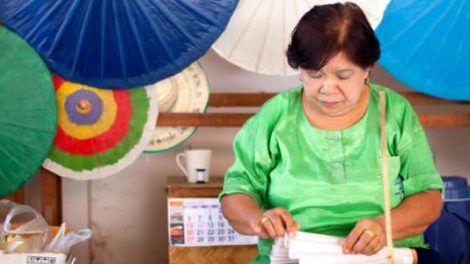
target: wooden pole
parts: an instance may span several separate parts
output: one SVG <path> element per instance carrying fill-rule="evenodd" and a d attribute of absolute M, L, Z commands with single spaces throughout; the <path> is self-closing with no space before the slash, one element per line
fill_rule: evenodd
<path fill-rule="evenodd" d="M 61 181 L 61 177 L 41 167 L 40 172 L 41 196 L 42 200 L 41 209 L 41 213 L 46 220 L 50 225 L 60 225 L 62 222 L 62 216 Z"/>
<path fill-rule="evenodd" d="M 385 96 L 384 91 L 379 91 L 380 99 L 380 115 L 381 137 L 381 143 L 382 165 L 382 174 L 383 178 L 382 182 L 383 187 L 384 201 L 385 224 L 386 230 L 387 256 L 386 263 L 389 264 L 394 264 L 393 250 L 392 229 L 391 213 L 389 180 L 388 165 L 388 153 L 387 148 L 386 125 L 386 117 Z"/>

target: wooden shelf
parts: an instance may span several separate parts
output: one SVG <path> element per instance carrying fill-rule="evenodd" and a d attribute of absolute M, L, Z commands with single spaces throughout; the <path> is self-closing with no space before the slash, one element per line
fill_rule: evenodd
<path fill-rule="evenodd" d="M 233 114 L 231 113 L 207 113 L 203 114 L 189 113 L 160 113 L 157 122 L 157 127 L 176 126 L 189 126 L 212 127 L 240 127 L 254 114 L 240 113 Z M 441 128 L 464 127 L 470 127 L 470 113 L 449 114 L 437 113 L 418 113 L 418 116 L 423 126 L 429 128 Z"/>
<path fill-rule="evenodd" d="M 262 93 L 211 93 L 209 100 L 209 106 L 216 107 L 240 107 L 259 106 L 269 99 L 278 93 Z M 416 92 L 398 92 L 408 100 L 414 105 L 449 105 L 466 104 L 470 105 L 470 102 L 462 101 L 457 101 L 441 99 Z"/>
<path fill-rule="evenodd" d="M 240 127 L 255 113 L 160 113 L 157 122 L 157 126 L 161 127 L 170 126 L 189 126 L 212 127 Z M 277 94 L 271 93 L 215 93 L 210 95 L 209 106 L 214 107 L 258 107 Z M 418 113 L 421 122 L 424 127 L 435 128 L 466 127 L 470 127 L 470 113 L 461 113 L 457 114 L 451 113 Z M 415 92 L 405 92 L 401 94 L 405 97 L 414 105 L 470 105 L 470 102 L 452 101 L 440 99 Z"/>

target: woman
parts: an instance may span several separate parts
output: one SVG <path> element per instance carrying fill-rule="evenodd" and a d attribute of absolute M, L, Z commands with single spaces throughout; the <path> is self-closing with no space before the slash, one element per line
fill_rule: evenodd
<path fill-rule="evenodd" d="M 249 120 L 239 132 L 234 141 L 235 162 L 225 175 L 224 189 L 220 195 L 224 215 L 235 229 L 242 234 L 259 236 L 259 256 L 254 263 L 268 263 L 273 239 L 285 234 L 294 235 L 297 230 L 345 237 L 342 246 L 344 253 L 376 254 L 386 244 L 383 208 L 382 177 L 381 173 L 379 91 L 384 91 L 386 99 L 386 121 L 393 231 L 394 244 L 398 247 L 426 248 L 422 233 L 439 216 L 442 205 L 441 192 L 443 184 L 436 170 L 425 134 L 412 107 L 403 97 L 388 89 L 368 82 L 371 69 L 380 56 L 379 43 L 362 10 L 356 4 L 346 3 L 320 6 L 316 6 L 303 16 L 293 32 L 292 39 L 287 51 L 288 62 L 294 68 L 299 69 L 302 85 L 278 95 L 266 103 L 253 118 Z"/>

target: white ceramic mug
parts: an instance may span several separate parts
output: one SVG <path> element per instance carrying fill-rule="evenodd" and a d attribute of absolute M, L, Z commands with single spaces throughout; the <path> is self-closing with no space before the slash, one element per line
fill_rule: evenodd
<path fill-rule="evenodd" d="M 176 155 L 176 162 L 179 167 L 183 172 L 187 178 L 189 183 L 204 182 L 209 182 L 210 169 L 211 149 L 194 149 L 192 150 L 186 150 Z M 183 166 L 181 159 L 184 158 L 185 162 Z"/>

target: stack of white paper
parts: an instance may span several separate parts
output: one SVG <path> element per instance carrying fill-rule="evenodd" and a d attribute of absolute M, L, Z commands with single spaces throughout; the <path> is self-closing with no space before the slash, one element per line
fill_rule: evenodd
<path fill-rule="evenodd" d="M 372 264 L 381 264 L 385 263 L 387 250 L 388 249 L 384 248 L 374 255 L 370 256 L 359 254 L 343 254 L 340 244 L 342 238 L 303 232 L 297 232 L 295 238 L 291 239 L 287 237 L 279 238 L 274 242 L 271 254 L 271 264 L 293 263 L 306 264 L 347 264 L 351 263 Z M 410 248 L 394 248 L 394 256 L 395 264 L 412 264 L 413 260 L 412 254 Z"/>

